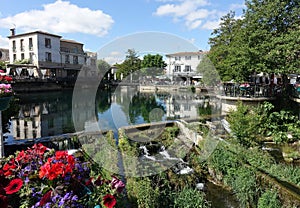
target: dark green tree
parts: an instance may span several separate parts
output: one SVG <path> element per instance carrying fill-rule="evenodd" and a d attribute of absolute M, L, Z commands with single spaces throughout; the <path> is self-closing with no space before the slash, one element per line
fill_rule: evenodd
<path fill-rule="evenodd" d="M 158 54 L 154 55 L 148 54 L 144 56 L 142 61 L 141 62 L 141 70 L 142 74 L 147 75 L 153 76 L 158 75 L 159 75 L 163 74 L 164 70 L 164 69 L 167 65 L 164 61 L 162 56 Z"/>
<path fill-rule="evenodd" d="M 120 64 L 116 64 L 117 69 L 118 67 L 117 75 L 120 79 L 121 72 L 123 75 L 123 77 L 126 77 L 132 73 L 133 73 L 137 71 L 141 68 L 141 61 L 138 56 L 136 51 L 133 49 L 128 49 L 126 57 L 124 61 Z"/>
<path fill-rule="evenodd" d="M 222 17 L 220 27 L 213 31 L 212 36 L 209 42 L 211 46 L 209 57 L 214 64 L 220 75 L 223 81 L 232 79 L 241 80 L 246 80 L 252 72 L 283 73 L 300 72 L 300 10 L 299 1 L 293 0 L 246 0 L 246 8 L 241 19 L 237 20 L 233 12 L 228 13 L 226 16 Z"/>

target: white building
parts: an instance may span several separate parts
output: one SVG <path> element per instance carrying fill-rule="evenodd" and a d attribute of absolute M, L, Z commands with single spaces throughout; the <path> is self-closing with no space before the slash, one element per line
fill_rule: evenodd
<path fill-rule="evenodd" d="M 170 77 L 172 80 L 186 82 L 186 84 L 191 84 L 194 80 L 198 80 L 202 78 L 201 74 L 197 73 L 197 67 L 205 54 L 207 54 L 207 52 L 199 51 L 195 52 L 180 52 L 166 55 L 167 59 L 167 67 L 166 75 Z"/>
<path fill-rule="evenodd" d="M 83 51 L 83 44 L 75 41 L 62 39 L 62 36 L 41 31 L 37 31 L 19 34 L 15 34 L 15 29 L 11 29 L 11 34 L 9 37 L 9 51 L 10 63 L 8 66 L 11 75 L 20 76 L 56 78 L 72 78 L 76 77 L 83 66 L 85 66 L 87 61 L 90 57 Z"/>

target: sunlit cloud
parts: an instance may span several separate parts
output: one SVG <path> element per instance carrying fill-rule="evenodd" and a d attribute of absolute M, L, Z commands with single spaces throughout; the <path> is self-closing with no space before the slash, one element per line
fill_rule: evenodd
<path fill-rule="evenodd" d="M 112 26 L 114 22 L 111 16 L 107 14 L 100 10 L 92 10 L 88 8 L 81 8 L 76 5 L 71 3 L 67 1 L 57 0 L 56 2 L 43 5 L 43 10 L 35 10 L 25 11 L 12 16 L 5 17 L 0 19 L 0 28 L 11 28 L 15 23 L 18 30 L 25 32 L 35 30 L 42 30 L 50 32 L 61 33 L 81 33 L 94 35 L 98 36 L 102 36 L 106 35 Z"/>
<path fill-rule="evenodd" d="M 197 29 L 197 28 L 202 29 L 208 30 L 215 29 L 219 24 L 219 19 L 231 10 L 241 9 L 245 7 L 244 4 L 231 4 L 228 11 L 222 11 L 214 9 L 209 0 L 155 0 L 162 3 L 156 10 L 153 15 L 160 16 L 168 16 L 173 18 L 173 22 L 178 24 L 183 22 L 186 27 L 190 30 Z"/>
<path fill-rule="evenodd" d="M 215 20 L 217 21 L 210 21 L 204 22 L 206 23 L 202 25 L 201 28 L 204 29 L 211 30 L 215 29 L 219 27 L 221 21 L 219 20 Z"/>
<path fill-rule="evenodd" d="M 124 56 L 124 54 L 120 52 L 116 51 L 112 51 L 108 56 L 104 57 L 99 57 L 99 59 L 103 59 L 104 60 L 111 65 L 118 63 L 119 63 L 123 62 Z"/>

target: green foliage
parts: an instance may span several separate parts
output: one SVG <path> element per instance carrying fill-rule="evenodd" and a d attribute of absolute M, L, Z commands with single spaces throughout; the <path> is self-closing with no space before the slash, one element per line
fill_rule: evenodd
<path fill-rule="evenodd" d="M 133 207 L 144 208 L 150 208 L 159 207 L 159 205 L 160 201 L 158 200 L 160 194 L 158 188 L 153 188 L 151 182 L 152 181 L 148 178 L 141 178 L 139 179 L 131 178 L 127 180 L 127 185 L 126 185 L 128 197 L 129 197 L 129 201 L 135 206 Z"/>
<path fill-rule="evenodd" d="M 160 138 L 159 139 L 159 140 L 166 148 L 171 145 L 173 144 L 175 138 L 178 134 L 180 130 L 179 127 L 175 126 L 173 127 L 166 127 L 163 132 Z"/>
<path fill-rule="evenodd" d="M 202 192 L 201 192 L 198 190 L 186 187 L 187 188 L 185 188 L 179 192 L 175 193 L 174 200 L 174 208 L 206 208 L 211 207 L 209 202 L 205 199 L 205 194 Z"/>
<path fill-rule="evenodd" d="M 5 62 L 1 61 L 0 62 L 0 69 L 5 69 L 6 67 L 6 66 Z"/>
<path fill-rule="evenodd" d="M 202 77 L 202 82 L 207 86 L 214 86 L 219 83 L 220 83 L 220 78 L 218 72 L 215 68 L 214 64 L 210 61 L 209 57 L 205 55 L 197 67 L 197 69 L 198 73 L 202 74 L 203 78 Z"/>
<path fill-rule="evenodd" d="M 121 64 L 116 64 L 116 66 L 118 69 L 117 73 L 117 77 L 120 78 L 122 72 L 123 75 L 123 78 L 127 77 L 130 74 L 139 70 L 140 70 L 141 66 L 141 61 L 138 56 L 136 51 L 133 49 L 128 49 L 127 53 L 126 58 Z"/>
<path fill-rule="evenodd" d="M 295 141 L 299 140 L 300 136 L 300 122 L 297 117 L 291 111 L 281 110 L 279 112 L 273 111 L 274 107 L 271 103 L 265 102 L 257 108 L 252 107 L 239 103 L 236 110 L 229 111 L 228 120 L 229 124 L 234 136 L 240 144 L 248 147 L 253 146 L 260 142 L 263 137 L 272 137 L 273 141 L 277 143 L 286 143 Z"/>
<path fill-rule="evenodd" d="M 119 131 L 119 136 L 118 145 L 121 151 L 127 154 L 127 155 L 134 156 L 138 156 L 137 145 L 135 142 L 131 143 L 130 142 L 124 131 L 120 130 Z"/>
<path fill-rule="evenodd" d="M 230 123 L 230 127 L 232 131 L 234 136 L 240 144 L 241 144 L 248 147 L 253 146 L 256 144 L 257 131 L 259 124 L 259 115 L 256 114 L 250 107 L 239 102 L 237 105 L 237 109 L 235 110 L 231 110 L 228 116 L 228 122 Z"/>
<path fill-rule="evenodd" d="M 141 70 L 142 74 L 149 76 L 155 76 L 160 75 L 163 73 L 164 67 L 168 66 L 167 65 L 163 60 L 163 57 L 160 55 L 158 54 L 154 55 L 148 54 L 144 56 L 142 61 L 141 62 Z"/>
<path fill-rule="evenodd" d="M 228 173 L 224 179 L 227 184 L 233 189 L 236 195 L 236 196 L 240 203 L 242 207 L 250 207 L 254 205 L 255 204 L 255 200 L 258 190 L 258 185 L 256 182 L 256 177 L 255 172 L 248 167 L 243 166 L 239 166 L 236 170 L 232 170 Z"/>
<path fill-rule="evenodd" d="M 243 18 L 237 20 L 234 13 L 231 12 L 221 18 L 220 27 L 214 30 L 209 42 L 211 46 L 209 57 L 216 67 L 222 79 L 226 81 L 233 79 L 239 81 L 248 79 L 248 75 L 255 71 L 271 73 L 280 73 L 299 72 L 300 54 L 300 48 L 299 44 L 300 40 L 299 31 L 299 18 L 300 12 L 299 1 L 291 0 L 276 0 L 272 1 L 266 0 L 247 0 Z"/>
<path fill-rule="evenodd" d="M 110 64 L 108 64 L 105 60 L 101 59 L 102 60 L 97 60 L 97 67 L 101 74 L 102 75 L 103 75 L 109 71 L 111 67 Z"/>
<path fill-rule="evenodd" d="M 267 191 L 263 193 L 261 197 L 259 198 L 258 203 L 258 208 L 281 208 L 282 206 L 279 199 L 278 200 L 278 195 L 276 191 L 272 190 L 267 190 Z"/>

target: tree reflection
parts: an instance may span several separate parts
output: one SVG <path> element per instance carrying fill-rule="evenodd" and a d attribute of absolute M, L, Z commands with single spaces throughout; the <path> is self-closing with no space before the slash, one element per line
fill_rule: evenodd
<path fill-rule="evenodd" d="M 130 122 L 135 123 L 136 123 L 140 116 L 144 119 L 145 122 L 162 121 L 164 115 L 166 111 L 163 103 L 159 100 L 155 94 L 143 94 L 139 93 L 136 95 L 134 95 L 129 106 L 129 114 Z"/>

